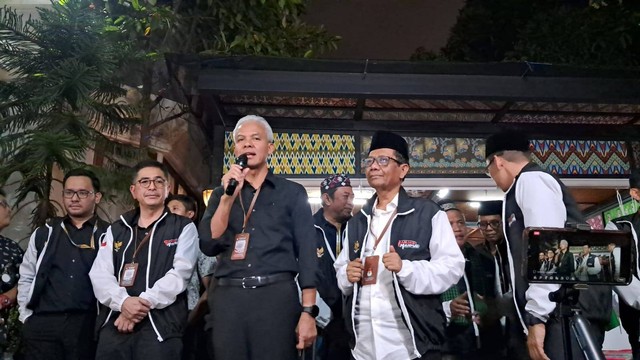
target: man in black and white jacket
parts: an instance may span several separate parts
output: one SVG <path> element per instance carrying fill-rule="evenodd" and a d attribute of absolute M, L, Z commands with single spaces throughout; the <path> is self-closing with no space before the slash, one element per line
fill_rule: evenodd
<path fill-rule="evenodd" d="M 187 319 L 187 296 L 185 290 L 197 259 L 198 251 L 198 237 L 195 225 L 187 218 L 172 214 L 164 206 L 164 201 L 168 194 L 167 169 L 157 161 L 143 161 L 134 167 L 135 175 L 130 189 L 132 196 L 139 202 L 139 207 L 120 216 L 119 220 L 113 223 L 102 243 L 90 274 L 96 298 L 102 305 L 98 316 L 99 336 L 96 359 L 180 359 L 182 347 L 182 335 Z"/>
<path fill-rule="evenodd" d="M 81 360 L 94 358 L 96 345 L 93 334 L 96 318 L 96 302 L 88 273 L 97 255 L 98 250 L 109 224 L 96 215 L 95 210 L 102 197 L 100 190 L 100 181 L 92 171 L 78 168 L 69 171 L 64 175 L 62 196 L 66 216 L 49 219 L 47 224 L 36 229 L 31 237 L 20 268 L 20 278 L 18 282 L 18 301 L 21 321 L 24 322 L 23 337 L 25 348 L 25 359 L 30 360 L 44 359 L 49 360 Z"/>
<path fill-rule="evenodd" d="M 533 360 L 544 359 L 559 359 L 564 357 L 564 346 L 561 331 L 561 320 L 555 313 L 556 303 L 550 301 L 548 294 L 561 288 L 559 284 L 529 284 L 525 276 L 516 273 L 515 269 L 520 269 L 524 260 L 523 253 L 525 245 L 522 235 L 525 227 L 541 227 L 564 228 L 566 223 L 582 223 L 582 216 L 574 200 L 562 182 L 542 169 L 536 164 L 529 161 L 529 142 L 524 134 L 517 132 L 502 132 L 488 137 L 486 144 L 486 169 L 488 174 L 505 194 L 502 218 L 508 253 L 510 279 L 514 295 L 514 302 L 523 330 L 526 335 L 529 354 Z M 590 329 L 601 347 L 604 340 L 604 327 L 608 324 L 611 314 L 611 288 L 607 286 L 593 286 L 581 293 L 579 306 L 590 323 Z M 574 359 L 582 359 L 583 355 L 578 346 L 577 341 L 573 338 L 572 345 Z"/>

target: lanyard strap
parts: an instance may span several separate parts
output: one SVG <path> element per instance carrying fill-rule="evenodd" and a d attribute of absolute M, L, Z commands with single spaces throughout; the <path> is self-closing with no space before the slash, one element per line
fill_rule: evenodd
<path fill-rule="evenodd" d="M 391 215 L 385 226 L 379 236 L 376 236 L 373 232 L 372 227 L 371 229 L 372 222 L 371 222 L 369 227 L 369 231 L 376 241 L 375 241 L 373 249 L 375 251 L 379 243 L 388 229 L 391 223 L 395 217 L 397 213 L 397 208 L 396 208 Z"/>
<path fill-rule="evenodd" d="M 239 198 L 240 196 L 240 203 L 243 211 L 244 219 L 242 229 L 243 234 L 245 231 L 246 225 L 248 224 L 249 218 L 250 218 L 255 204 L 261 189 L 261 188 L 262 187 L 258 188 L 253 197 L 249 207 L 248 211 L 245 211 L 245 209 L 242 198 L 242 194 L 240 192 Z"/>
<path fill-rule="evenodd" d="M 92 234 L 90 240 L 90 245 L 84 244 L 78 244 L 74 242 L 69 233 L 69 232 L 64 224 L 64 220 L 62 223 L 61 221 L 61 226 L 68 239 L 71 243 L 74 246 L 81 249 L 90 249 L 94 250 L 95 248 L 95 233 L 97 230 L 98 224 L 96 219 L 96 222 L 92 231 Z"/>
<path fill-rule="evenodd" d="M 141 244 L 138 244 L 133 254 L 132 259 L 132 263 L 135 262 L 136 257 L 139 251 L 144 244 L 148 241 L 149 241 L 151 235 L 151 231 L 148 231 L 145 236 L 140 243 Z M 137 238 L 138 230 L 137 228 L 133 231 L 135 231 L 135 242 L 137 242 Z"/>

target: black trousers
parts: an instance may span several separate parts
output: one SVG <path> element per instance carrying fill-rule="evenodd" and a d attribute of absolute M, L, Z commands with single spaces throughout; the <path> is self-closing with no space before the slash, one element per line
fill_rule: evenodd
<path fill-rule="evenodd" d="M 111 321 L 100 329 L 96 356 L 96 360 L 138 360 L 142 359 L 163 360 L 176 360 L 181 358 L 182 348 L 182 339 L 179 337 L 167 338 L 160 343 L 148 317 L 140 323 L 136 325 L 133 333 L 120 333 Z"/>
<path fill-rule="evenodd" d="M 571 335 L 571 359 L 566 359 L 564 348 L 564 343 L 565 335 L 562 328 L 562 320 L 552 316 L 545 325 L 546 329 L 544 348 L 546 355 L 552 360 L 559 360 L 563 359 L 570 360 L 581 360 L 585 359 L 577 340 L 569 328 Z M 601 349 L 604 341 L 605 332 L 603 327 L 592 323 L 588 325 L 589 332 L 594 338 L 597 346 Z"/>
<path fill-rule="evenodd" d="M 628 305 L 621 300 L 619 304 L 620 312 L 620 319 L 623 327 L 627 333 L 629 342 L 632 350 L 633 360 L 640 360 L 640 344 L 639 340 L 640 334 L 640 311 Z"/>
<path fill-rule="evenodd" d="M 351 357 L 351 350 L 349 344 L 349 334 L 346 329 L 345 319 L 340 316 L 337 316 L 331 320 L 324 329 L 318 332 L 322 335 L 323 344 L 320 350 L 319 357 L 323 360 L 349 360 Z"/>
<path fill-rule="evenodd" d="M 34 314 L 26 320 L 23 329 L 25 360 L 85 360 L 94 358 L 96 346 L 94 338 L 95 312 L 87 313 Z"/>
<path fill-rule="evenodd" d="M 218 285 L 209 295 L 210 319 L 213 328 L 212 332 L 214 353 L 215 360 L 296 360 L 298 355 L 296 348 L 297 339 L 295 331 L 302 310 L 298 295 L 297 287 L 294 281 L 284 281 L 253 289 L 245 289 L 241 287 L 223 286 Z"/>

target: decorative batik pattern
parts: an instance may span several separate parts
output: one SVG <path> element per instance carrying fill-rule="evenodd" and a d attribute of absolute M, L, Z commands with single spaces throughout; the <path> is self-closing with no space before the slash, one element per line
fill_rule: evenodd
<path fill-rule="evenodd" d="M 291 175 L 324 176 L 342 173 L 355 175 L 356 169 L 355 135 L 294 133 L 274 133 L 274 140 L 275 150 L 268 160 L 269 167 L 276 174 Z M 226 136 L 224 166 L 225 173 L 233 161 L 233 148 L 232 133 L 227 131 Z"/>

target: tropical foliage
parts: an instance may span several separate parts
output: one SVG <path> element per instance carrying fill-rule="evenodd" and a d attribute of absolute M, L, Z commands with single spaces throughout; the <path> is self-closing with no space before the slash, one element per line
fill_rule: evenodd
<path fill-rule="evenodd" d="M 453 61 L 486 62 L 505 61 L 528 61 L 594 67 L 607 67 L 611 68 L 634 67 L 640 65 L 640 3 L 636 1 L 610 0 L 540 0 L 536 1 L 518 0 L 469 0 L 461 10 L 445 47 L 437 54 L 431 53 L 419 48 L 412 58 L 418 60 L 430 60 L 435 59 Z"/>
<path fill-rule="evenodd" d="M 38 9 L 39 20 L 23 19 L 13 10 L 6 7 L 0 10 L 0 67 L 10 71 L 12 79 L 0 83 L 0 184 L 4 184 L 10 175 L 18 171 L 22 177 L 17 197 L 18 204 L 26 200 L 29 194 L 34 194 L 38 203 L 32 219 L 34 225 L 40 225 L 57 211 L 49 196 L 55 167 L 67 170 L 83 163 L 89 148 L 106 159 L 107 169 L 98 170 L 107 183 L 115 184 L 122 172 L 117 170 L 129 159 L 146 153 L 153 129 L 169 121 L 196 115 L 191 109 L 193 101 L 190 90 L 183 86 L 178 75 L 165 65 L 165 55 L 169 53 L 187 54 L 202 53 L 218 55 L 262 55 L 308 57 L 336 46 L 339 38 L 328 35 L 324 29 L 307 25 L 299 19 L 306 6 L 305 0 L 192 0 L 56 0 L 49 9 Z M 133 129 L 139 129 L 138 151 L 114 141 L 117 135 L 129 132 Z M 169 91 L 179 102 L 163 101 Z"/>
<path fill-rule="evenodd" d="M 84 164 L 87 149 L 97 149 L 109 157 L 108 149 L 114 149 L 109 136 L 126 131 L 137 122 L 133 111 L 122 99 L 125 94 L 118 71 L 126 58 L 116 37 L 106 29 L 103 15 L 89 0 L 54 3 L 51 9 L 39 9 L 39 20 L 28 19 L 24 21 L 14 10 L 5 7 L 0 12 L 0 64 L 10 72 L 11 80 L 0 83 L 0 183 L 4 183 L 12 173 L 19 172 L 22 178 L 17 195 L 17 203 L 24 201 L 30 193 L 34 194 L 38 203 L 32 219 L 34 225 L 40 225 L 57 211 L 49 199 L 54 167 L 67 170 Z"/>

